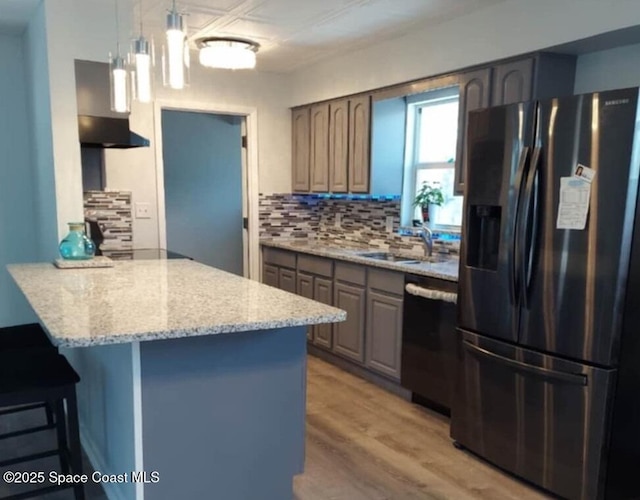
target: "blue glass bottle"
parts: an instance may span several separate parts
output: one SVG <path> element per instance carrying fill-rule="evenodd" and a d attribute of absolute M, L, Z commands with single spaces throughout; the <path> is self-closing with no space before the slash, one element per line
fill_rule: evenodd
<path fill-rule="evenodd" d="M 96 248 L 92 240 L 86 236 L 84 223 L 68 223 L 69 227 L 69 233 L 61 242 L 59 246 L 60 255 L 66 260 L 85 260 L 93 258 Z"/>

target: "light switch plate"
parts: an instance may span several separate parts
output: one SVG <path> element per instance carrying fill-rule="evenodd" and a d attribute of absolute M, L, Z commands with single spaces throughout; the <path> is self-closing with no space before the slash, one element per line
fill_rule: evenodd
<path fill-rule="evenodd" d="M 335 227 L 339 228 L 341 227 L 342 219 L 342 214 L 340 213 L 336 213 L 335 216 Z"/>
<path fill-rule="evenodd" d="M 136 202 L 135 205 L 135 217 L 138 219 L 151 219 L 151 207 L 149 202 Z"/>
<path fill-rule="evenodd" d="M 385 223 L 387 233 L 392 233 L 393 231 L 393 226 L 394 220 L 393 216 L 387 216 L 386 219 L 386 225 Z"/>

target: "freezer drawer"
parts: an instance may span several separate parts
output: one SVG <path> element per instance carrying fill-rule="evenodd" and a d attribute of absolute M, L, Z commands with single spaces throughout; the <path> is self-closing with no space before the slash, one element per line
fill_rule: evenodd
<path fill-rule="evenodd" d="M 591 367 L 511 345 L 458 329 L 461 340 L 458 356 L 459 372 L 452 410 L 451 435 L 457 442 L 491 462 L 562 497 L 573 499 L 594 499 L 602 497 L 605 467 L 606 431 L 615 371 Z"/>

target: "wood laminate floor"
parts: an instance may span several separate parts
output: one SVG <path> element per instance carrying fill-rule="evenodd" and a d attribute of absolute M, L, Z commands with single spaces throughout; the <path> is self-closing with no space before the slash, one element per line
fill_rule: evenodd
<path fill-rule="evenodd" d="M 294 500 L 458 500 L 475 499 L 498 500 L 535 500 L 547 497 L 474 457 L 453 447 L 448 435 L 448 419 L 428 410 L 405 401 L 371 384 L 311 356 L 308 360 L 307 429 L 305 473 L 294 478 Z M 55 446 L 55 434 L 51 431 L 5 441 L 0 446 L 0 460 Z M 0 418 L 0 434 L 43 421 L 43 412 L 39 410 Z M 21 470 L 59 470 L 57 459 L 47 458 L 30 464 Z M 107 500 L 99 485 L 87 485 L 87 500 Z M 70 500 L 74 498 L 71 490 L 39 497 L 43 500 Z M 18 492 L 19 488 L 9 486 L 0 481 L 0 497 Z M 85 460 L 85 471 L 91 471 L 89 463 Z M 225 500 L 221 499 L 186 499 L 182 500 Z M 252 500 L 281 500 L 277 499 L 247 499 Z"/>
<path fill-rule="evenodd" d="M 464 500 L 468 499 L 507 500 L 535 500 L 549 498 L 464 451 L 454 448 L 449 437 L 449 423 L 447 418 L 401 399 L 373 385 L 309 355 L 308 360 L 307 427 L 305 473 L 294 479 L 294 500 Z"/>

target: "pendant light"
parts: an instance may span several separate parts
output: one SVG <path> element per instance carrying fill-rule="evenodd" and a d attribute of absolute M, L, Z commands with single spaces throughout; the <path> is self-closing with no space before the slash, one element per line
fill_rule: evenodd
<path fill-rule="evenodd" d="M 115 0 L 116 33 L 117 41 L 117 51 L 115 56 L 109 53 L 110 63 L 110 69 L 111 109 L 116 112 L 121 113 L 128 113 L 130 109 L 130 95 L 129 90 L 127 69 L 125 59 L 120 55 L 119 28 L 119 21 L 118 0 Z"/>
<path fill-rule="evenodd" d="M 153 97 L 153 68 L 155 65 L 155 58 L 153 40 L 150 41 L 143 36 L 143 15 L 142 0 L 139 3 L 140 27 L 140 34 L 138 38 L 133 41 L 131 54 L 133 99 L 143 103 L 150 103 Z"/>
<path fill-rule="evenodd" d="M 172 10 L 167 15 L 167 25 L 165 45 L 163 47 L 163 55 L 162 59 L 163 71 L 163 82 L 165 86 L 175 89 L 183 89 L 189 82 L 189 49 L 186 36 L 186 24 L 183 15 L 177 12 L 175 0 L 173 0 Z"/>

